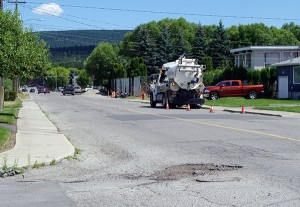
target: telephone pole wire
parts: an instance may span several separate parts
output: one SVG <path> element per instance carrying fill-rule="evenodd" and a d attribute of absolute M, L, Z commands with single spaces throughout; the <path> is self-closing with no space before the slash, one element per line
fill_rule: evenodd
<path fill-rule="evenodd" d="M 27 3 L 25 1 L 21 1 L 17 0 L 13 1 L 8 0 L 8 3 L 14 3 L 15 5 L 15 12 L 18 12 L 18 4 L 25 3 Z M 1 1 L 2 0 L 0 0 L 0 1 Z"/>

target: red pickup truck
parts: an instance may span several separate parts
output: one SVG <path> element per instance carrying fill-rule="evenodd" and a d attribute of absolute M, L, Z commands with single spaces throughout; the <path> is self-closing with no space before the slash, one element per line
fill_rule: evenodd
<path fill-rule="evenodd" d="M 223 97 L 242 96 L 246 98 L 254 99 L 259 95 L 264 93 L 264 86 L 262 85 L 243 85 L 241 81 L 239 80 L 225 80 L 220 82 L 214 86 L 209 86 L 204 88 L 204 92 L 203 97 L 212 100 L 216 100 L 219 98 Z"/>

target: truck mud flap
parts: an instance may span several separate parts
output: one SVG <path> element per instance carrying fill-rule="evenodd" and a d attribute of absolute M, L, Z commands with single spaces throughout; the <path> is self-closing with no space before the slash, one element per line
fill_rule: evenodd
<path fill-rule="evenodd" d="M 189 100 L 188 103 L 190 104 L 194 104 L 203 105 L 205 102 L 205 100 L 201 98 L 193 98 Z"/>

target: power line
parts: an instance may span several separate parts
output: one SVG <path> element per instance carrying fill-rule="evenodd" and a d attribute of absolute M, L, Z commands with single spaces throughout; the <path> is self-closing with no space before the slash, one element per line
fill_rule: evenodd
<path fill-rule="evenodd" d="M 77 16 L 64 14 L 64 16 L 75 18 L 81 20 L 95 22 L 105 24 L 121 27 L 125 27 L 128 28 L 133 29 L 132 27 L 123 25 L 116 24 L 108 22 L 93 20 L 95 19 L 90 19 L 86 18 L 78 17 Z M 77 23 L 88 26 L 99 29 L 103 29 L 104 31 L 104 28 L 100 28 L 96 26 L 80 22 L 75 20 L 69 19 L 54 15 L 50 14 L 47 10 L 39 9 L 41 10 L 46 14 L 52 16 L 63 19 L 68 21 Z M 28 6 L 22 6 L 23 8 L 32 10 L 33 9 L 35 8 Z"/>
<path fill-rule="evenodd" d="M 127 9 L 114 8 L 102 7 L 84 6 L 74 5 L 60 4 L 60 6 L 77 8 L 88 9 L 104 10 L 115 11 L 130 12 L 143 13 L 162 14 L 176 15 L 191 16 L 197 16 L 225 18 L 229 18 L 246 19 L 252 19 L 271 20 L 291 21 L 299 21 L 300 19 L 294 18 L 289 18 L 269 17 L 249 16 L 224 15 L 211 14 L 191 13 L 173 12 L 161 11 L 147 10 Z M 42 4 L 44 3 L 32 2 L 28 2 L 26 3 L 35 4 Z"/>
<path fill-rule="evenodd" d="M 102 28 L 89 24 L 84 23 L 74 20 L 66 18 L 60 16 L 56 16 L 50 13 L 49 12 L 49 11 L 41 9 L 39 10 L 42 10 L 45 14 L 56 17 L 57 18 L 66 20 L 72 22 L 87 26 L 92 27 L 97 29 L 101 29 L 104 30 L 104 28 Z M 25 6 L 23 6 L 24 8 L 33 9 L 33 7 Z"/>

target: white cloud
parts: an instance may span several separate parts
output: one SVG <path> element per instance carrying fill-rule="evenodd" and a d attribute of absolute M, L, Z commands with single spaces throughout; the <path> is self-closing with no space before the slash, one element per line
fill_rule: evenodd
<path fill-rule="evenodd" d="M 37 7 L 32 10 L 33 13 L 40 15 L 49 15 L 60 16 L 63 12 L 62 8 L 57 4 L 55 3 L 49 3 L 47 4 L 42 4 L 42 5 Z"/>

